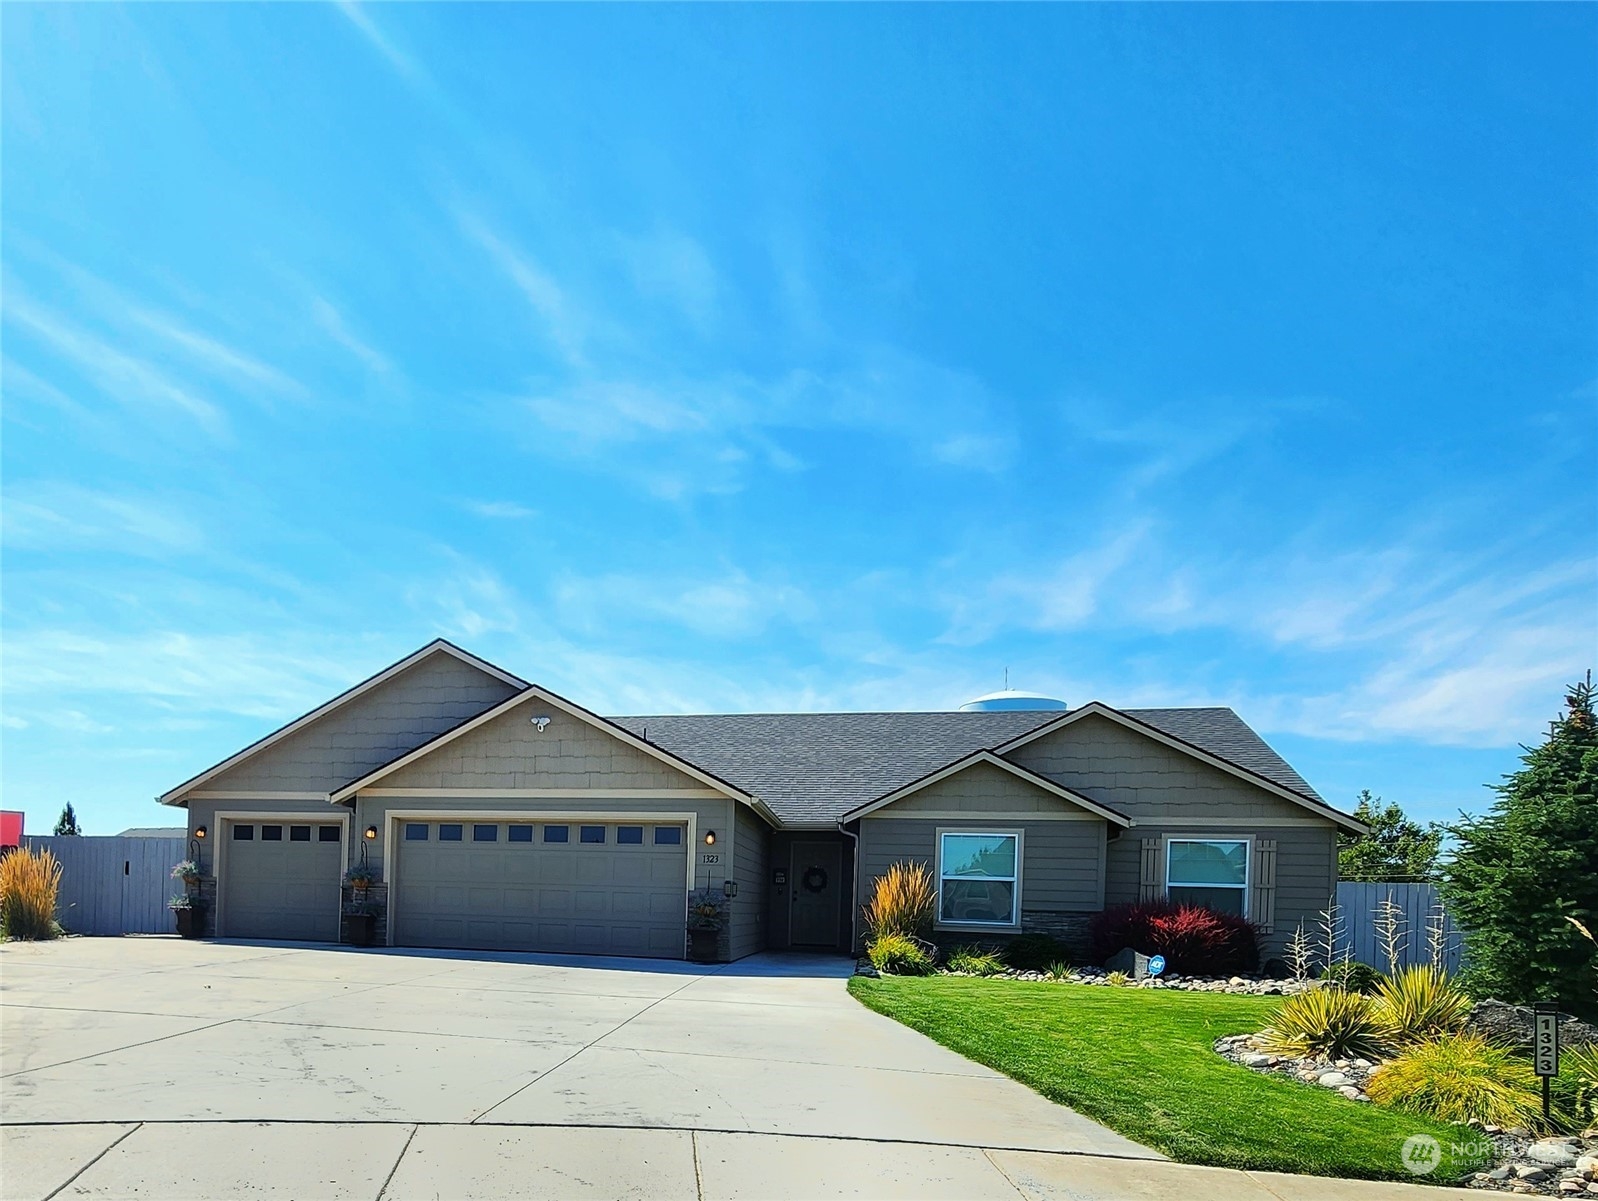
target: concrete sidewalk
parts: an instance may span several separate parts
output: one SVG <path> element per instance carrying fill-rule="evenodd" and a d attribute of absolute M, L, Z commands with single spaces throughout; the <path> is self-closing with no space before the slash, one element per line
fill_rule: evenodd
<path fill-rule="evenodd" d="M 1468 1191 L 1196 1167 L 1157 1160 L 919 1143 L 672 1129 L 381 1123 L 171 1122 L 0 1127 L 0 1197 L 7 1201 L 45 1201 L 50 1198 L 160 1198 L 164 1201 L 211 1201 L 245 1196 L 288 1201 L 554 1198 L 800 1201 L 814 1198 L 1123 1201 L 1445 1201 Z"/>

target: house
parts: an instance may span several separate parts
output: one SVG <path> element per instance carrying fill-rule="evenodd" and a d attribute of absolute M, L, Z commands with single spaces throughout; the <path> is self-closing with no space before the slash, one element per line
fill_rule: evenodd
<path fill-rule="evenodd" d="M 926 862 L 939 885 L 939 936 L 978 940 L 1040 930 L 1079 942 L 1092 915 L 1108 905 L 1168 895 L 1246 914 L 1263 929 L 1267 954 L 1277 953 L 1296 924 L 1323 909 L 1336 886 L 1336 831 L 1364 827 L 1330 805 L 1229 709 L 1004 708 L 993 711 L 602 716 L 439 639 L 166 793 L 161 802 L 187 808 L 189 836 L 200 849 L 209 933 L 232 938 L 339 941 L 356 906 L 377 914 L 378 940 L 395 945 L 683 957 L 688 894 L 708 888 L 727 899 L 718 957 L 733 960 L 770 947 L 844 951 L 859 944 L 858 912 L 875 879 L 900 859 Z M 346 871 L 365 866 L 374 882 L 360 894 L 340 886 Z"/>

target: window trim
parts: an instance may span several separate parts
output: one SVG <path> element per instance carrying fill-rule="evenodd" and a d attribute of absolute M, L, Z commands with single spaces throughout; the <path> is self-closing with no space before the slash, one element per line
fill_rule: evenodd
<path fill-rule="evenodd" d="M 1169 902 L 1172 883 L 1170 876 L 1171 861 L 1170 848 L 1172 843 L 1184 843 L 1245 844 L 1245 863 L 1244 880 L 1241 886 L 1236 885 L 1209 883 L 1177 882 L 1176 887 L 1241 889 L 1242 895 L 1241 917 L 1250 918 L 1253 886 L 1253 872 L 1255 856 L 1255 836 L 1251 834 L 1240 834 L 1232 836 L 1198 836 L 1184 833 L 1168 834 L 1161 835 L 1161 869 L 1162 895 Z"/>
<path fill-rule="evenodd" d="M 1023 906 L 1023 888 L 1025 833 L 1024 828 L 983 826 L 961 827 L 938 826 L 935 830 L 934 863 L 936 894 L 935 929 L 978 932 L 985 931 L 1016 931 L 1020 929 Z M 951 921 L 942 919 L 942 900 L 944 883 L 943 864 L 944 838 L 949 835 L 1014 838 L 1015 842 L 1015 874 L 1013 878 L 1013 905 L 1012 920 L 1007 922 Z"/>

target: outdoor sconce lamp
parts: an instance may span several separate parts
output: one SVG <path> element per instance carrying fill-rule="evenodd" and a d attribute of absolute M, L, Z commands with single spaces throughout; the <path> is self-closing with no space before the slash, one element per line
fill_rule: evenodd
<path fill-rule="evenodd" d="M 378 828 L 374 825 L 370 825 L 364 830 L 364 835 L 367 840 L 375 840 L 378 835 Z"/>
<path fill-rule="evenodd" d="M 208 831 L 206 826 L 202 825 L 197 827 L 194 832 L 194 837 L 197 839 L 204 840 L 207 836 Z"/>
<path fill-rule="evenodd" d="M 704 842 L 707 846 L 715 844 L 717 836 L 714 830 L 707 830 L 704 837 Z"/>

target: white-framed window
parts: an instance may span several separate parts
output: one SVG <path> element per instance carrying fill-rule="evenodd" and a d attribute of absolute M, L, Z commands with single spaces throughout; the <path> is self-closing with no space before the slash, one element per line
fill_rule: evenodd
<path fill-rule="evenodd" d="M 1019 832 L 938 831 L 938 924 L 1013 927 L 1019 924 L 1021 841 Z"/>
<path fill-rule="evenodd" d="M 1172 902 L 1194 904 L 1221 912 L 1246 915 L 1249 878 L 1249 844 L 1247 840 L 1204 840 L 1171 838 L 1166 846 L 1166 892 Z"/>

